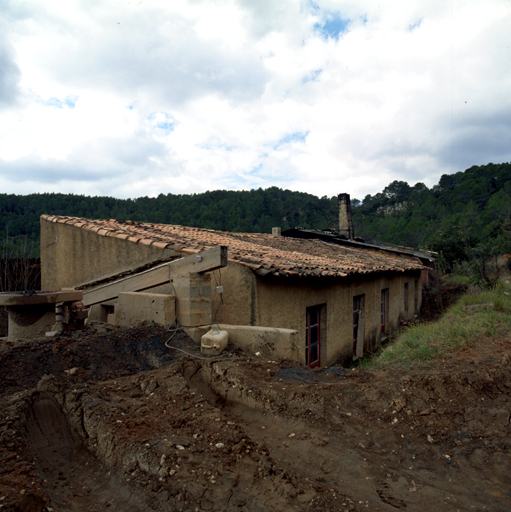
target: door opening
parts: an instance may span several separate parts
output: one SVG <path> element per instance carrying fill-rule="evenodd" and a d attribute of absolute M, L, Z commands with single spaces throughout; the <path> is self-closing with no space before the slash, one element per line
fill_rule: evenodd
<path fill-rule="evenodd" d="M 306 308 L 306 359 L 306 365 L 312 368 L 320 366 L 321 362 L 321 342 L 324 335 L 325 305 L 319 305 Z"/>
<path fill-rule="evenodd" d="M 381 338 L 383 339 L 387 337 L 389 326 L 389 288 L 381 290 Z"/>
<path fill-rule="evenodd" d="M 355 360 L 363 356 L 364 350 L 365 321 L 364 306 L 365 295 L 361 295 L 353 297 L 353 359 Z"/>

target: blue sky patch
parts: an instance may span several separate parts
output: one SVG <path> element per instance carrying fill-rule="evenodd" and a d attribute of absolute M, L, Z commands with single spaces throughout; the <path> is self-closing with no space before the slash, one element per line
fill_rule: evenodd
<path fill-rule="evenodd" d="M 174 130 L 174 122 L 164 121 L 166 122 L 163 122 L 157 123 L 156 127 L 167 132 L 170 132 Z"/>
<path fill-rule="evenodd" d="M 63 108 L 63 102 L 57 98 L 53 97 L 43 102 L 44 105 L 53 107 L 58 108 Z"/>
<path fill-rule="evenodd" d="M 69 96 L 65 98 L 64 102 L 68 107 L 72 109 L 74 108 L 78 98 L 77 96 Z"/>
<path fill-rule="evenodd" d="M 329 13 L 325 18 L 323 22 L 314 24 L 314 30 L 318 32 L 326 39 L 333 39 L 338 40 L 341 34 L 347 32 L 351 20 L 344 18 L 338 13 Z"/>
<path fill-rule="evenodd" d="M 209 144 L 205 144 L 199 145 L 196 146 L 202 149 L 212 150 L 217 149 L 222 149 L 228 152 L 232 151 L 232 150 L 236 149 L 236 146 L 222 144 L 220 143 L 213 143 Z"/>
<path fill-rule="evenodd" d="M 298 142 L 304 142 L 306 138 L 309 133 L 309 131 L 305 132 L 294 132 L 290 134 L 287 135 L 281 139 L 275 144 L 273 146 L 274 149 L 278 149 L 279 146 L 291 143 Z"/>
<path fill-rule="evenodd" d="M 309 73 L 309 74 L 302 78 L 302 85 L 308 82 L 315 81 L 322 71 L 322 69 L 318 69 Z"/>
<path fill-rule="evenodd" d="M 40 98 L 36 101 L 40 104 L 47 106 L 61 109 L 65 106 L 72 109 L 74 108 L 78 98 L 77 96 L 67 96 L 64 100 L 54 97 L 49 98 L 48 100 L 44 100 Z"/>
<path fill-rule="evenodd" d="M 168 134 L 172 132 L 176 128 L 176 123 L 173 117 L 169 114 L 162 112 L 153 112 L 148 116 L 148 120 L 151 121 L 156 128 Z"/>
<path fill-rule="evenodd" d="M 420 19 L 414 23 L 409 25 L 408 29 L 411 31 L 412 31 L 420 27 L 421 25 L 422 19 Z"/>

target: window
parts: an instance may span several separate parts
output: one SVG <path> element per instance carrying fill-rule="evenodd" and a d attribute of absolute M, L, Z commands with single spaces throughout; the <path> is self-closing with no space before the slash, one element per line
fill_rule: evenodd
<path fill-rule="evenodd" d="M 325 332 L 324 326 L 325 322 L 325 304 L 321 305 L 306 308 L 306 348 L 305 352 L 306 365 L 313 368 L 321 365 L 321 346 L 322 338 L 324 338 Z"/>
<path fill-rule="evenodd" d="M 404 286 L 404 309 L 406 313 L 408 313 L 409 305 L 409 283 L 405 283 Z"/>
<path fill-rule="evenodd" d="M 361 358 L 363 354 L 364 332 L 364 301 L 365 295 L 361 295 L 353 297 L 353 355 L 354 359 Z"/>
<path fill-rule="evenodd" d="M 381 292 L 381 335 L 383 336 L 388 333 L 389 323 L 389 289 L 382 289 Z"/>

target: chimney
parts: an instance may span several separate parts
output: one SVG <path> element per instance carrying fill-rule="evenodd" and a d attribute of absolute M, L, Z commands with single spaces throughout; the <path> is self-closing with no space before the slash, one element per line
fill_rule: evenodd
<path fill-rule="evenodd" d="M 338 195 L 339 221 L 339 234 L 347 237 L 348 239 L 353 240 L 354 238 L 354 234 L 352 218 L 351 209 L 350 198 L 350 194 L 343 193 Z"/>

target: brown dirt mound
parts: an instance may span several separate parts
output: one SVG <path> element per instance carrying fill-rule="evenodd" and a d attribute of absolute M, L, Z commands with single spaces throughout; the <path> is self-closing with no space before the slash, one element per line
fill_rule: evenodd
<path fill-rule="evenodd" d="M 465 351 L 432 367 L 404 372 L 386 370 L 372 371 L 342 369 L 310 370 L 282 361 L 269 361 L 254 357 L 233 356 L 204 360 L 161 349 L 168 334 L 160 329 L 144 326 L 134 330 L 121 330 L 105 335 L 85 335 L 72 341 L 46 340 L 0 353 L 1 381 L 0 434 L 0 504 L 7 510 L 101 510 L 266 511 L 411 510 L 416 511 L 487 510 L 502 511 L 511 509 L 511 426 L 511 340 L 498 339 L 487 349 Z M 175 342 L 197 356 L 197 346 L 182 336 Z"/>

